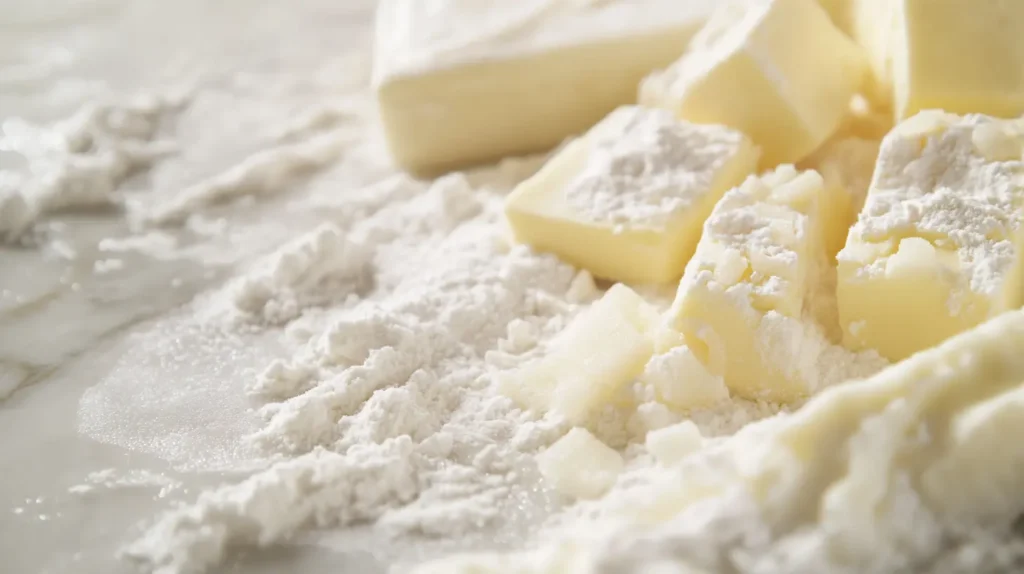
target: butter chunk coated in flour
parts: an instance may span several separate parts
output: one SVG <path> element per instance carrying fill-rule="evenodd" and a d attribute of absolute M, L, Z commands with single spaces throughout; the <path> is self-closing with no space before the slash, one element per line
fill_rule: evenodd
<path fill-rule="evenodd" d="M 567 137 L 583 132 L 616 107 L 635 102 L 637 84 L 646 74 L 675 60 L 713 10 L 718 0 L 608 0 L 600 2 L 574 2 L 559 0 L 382 0 L 377 11 L 374 82 L 388 145 L 398 164 L 414 172 L 435 173 L 461 166 L 551 149 Z"/>
<path fill-rule="evenodd" d="M 874 349 L 889 360 L 899 360 L 969 328 L 1005 310 L 1019 307 L 1022 302 L 1021 259 L 1024 237 L 1020 226 L 1024 217 L 1024 164 L 1022 158 L 1024 123 L 975 115 L 962 117 L 940 112 L 923 112 L 899 125 L 884 141 L 864 208 L 838 257 L 837 299 L 846 345 L 856 349 Z"/>
<path fill-rule="evenodd" d="M 640 103 L 669 109 L 684 119 L 700 123 L 720 123 L 741 130 L 763 149 L 763 164 L 768 167 L 798 161 L 808 155 L 836 131 L 847 112 L 851 98 L 866 78 L 867 64 L 860 49 L 837 29 L 821 6 L 813 0 L 728 0 L 723 2 L 704 28 L 696 35 L 686 53 L 670 67 L 645 79 L 640 88 Z"/>
<path fill-rule="evenodd" d="M 570 143 L 531 178 L 519 185 L 507 199 L 506 214 L 516 240 L 555 255 L 602 278 L 637 283 L 664 283 L 678 280 L 699 238 L 704 221 L 719 198 L 756 168 L 758 149 L 740 132 L 722 126 L 692 124 L 677 120 L 665 110 L 625 106 L 613 112 L 582 137 Z"/>
<path fill-rule="evenodd" d="M 503 376 L 500 383 L 501 391 L 522 406 L 543 412 L 554 411 L 575 424 L 584 424 L 594 410 L 604 405 L 614 403 L 619 392 L 630 382 L 638 377 L 653 354 L 655 344 L 654 337 L 659 320 L 656 310 L 628 287 L 620 284 L 614 286 L 597 302 L 574 319 L 566 329 L 558 335 L 547 355 Z"/>
<path fill-rule="evenodd" d="M 799 172 L 787 164 L 760 178 L 753 176 L 723 197 L 705 224 L 703 235 L 683 277 L 669 315 L 672 327 L 683 334 L 688 347 L 713 375 L 723 376 L 731 392 L 743 398 L 787 402 L 802 398 L 814 391 L 817 347 L 809 344 L 816 335 L 815 325 L 803 316 L 809 298 L 816 288 L 826 264 L 821 209 L 826 187 L 819 173 L 812 171 Z"/>

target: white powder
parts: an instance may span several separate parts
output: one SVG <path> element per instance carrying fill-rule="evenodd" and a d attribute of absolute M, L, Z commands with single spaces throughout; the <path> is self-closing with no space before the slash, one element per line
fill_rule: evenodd
<path fill-rule="evenodd" d="M 588 160 L 580 174 L 567 184 L 565 194 L 567 202 L 580 212 L 596 221 L 632 227 L 662 227 L 672 219 L 694 205 L 702 202 L 710 192 L 716 173 L 740 150 L 744 135 L 721 126 L 682 123 L 668 111 L 631 106 L 618 109 L 597 125 L 587 136 L 590 149 Z"/>
<path fill-rule="evenodd" d="M 327 225 L 284 247 L 227 288 L 207 317 L 224 319 L 227 307 L 260 324 L 292 320 L 291 334 L 303 340 L 289 361 L 273 361 L 252 388 L 255 393 L 275 400 L 261 409 L 267 425 L 251 439 L 269 454 L 280 453 L 283 461 L 243 482 L 207 492 L 194 503 L 167 514 L 125 552 L 162 572 L 180 572 L 215 564 L 231 546 L 277 543 L 304 527 L 344 525 L 374 519 L 385 531 L 451 536 L 475 530 L 501 517 L 513 491 L 533 488 L 519 484 L 519 469 L 531 463 L 532 455 L 566 430 L 558 421 L 533 421 L 496 392 L 487 353 L 498 349 L 511 360 L 526 361 L 536 337 L 550 338 L 578 308 L 566 300 L 588 290 L 588 279 L 550 256 L 538 256 L 521 247 L 508 249 L 497 224 L 502 204 L 500 195 L 470 188 L 464 177 L 454 174 L 425 189 L 406 178 L 379 185 L 359 196 L 369 206 L 371 196 L 396 197 L 395 186 L 405 188 L 401 199 L 366 208 L 370 213 L 345 227 Z M 336 280 L 351 261 L 373 288 L 354 298 Z M 328 300 L 334 304 L 325 312 L 302 315 Z M 358 258 L 347 257 L 349 245 L 361 245 Z"/>
<path fill-rule="evenodd" d="M 282 192 L 297 178 L 324 167 L 337 159 L 352 139 L 343 130 L 321 134 L 295 143 L 283 143 L 277 147 L 257 152 L 236 165 L 221 173 L 187 188 L 176 194 L 167 202 L 151 208 L 144 209 L 138 216 L 144 224 L 163 225 L 181 223 L 194 213 L 206 207 L 242 197 L 264 196 Z"/>
<path fill-rule="evenodd" d="M 73 116 L 50 127 L 40 127 L 15 119 L 5 120 L 0 131 L 0 151 L 13 152 L 23 159 L 23 169 L 0 169 L 0 241 L 12 242 L 22 240 L 37 221 L 58 210 L 101 207 L 120 204 L 123 199 L 118 193 L 121 186 L 128 178 L 148 168 L 157 159 L 176 150 L 172 141 L 161 139 L 161 125 L 183 106 L 187 99 L 178 93 L 166 96 L 141 96 L 125 102 L 103 102 L 86 105 Z"/>

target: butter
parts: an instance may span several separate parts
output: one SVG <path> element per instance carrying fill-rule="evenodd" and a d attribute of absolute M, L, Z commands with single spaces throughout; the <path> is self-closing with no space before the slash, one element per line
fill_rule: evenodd
<path fill-rule="evenodd" d="M 867 63 L 858 47 L 835 27 L 824 10 L 813 0 L 755 0 L 723 3 L 697 35 L 681 58 L 669 67 L 646 78 L 639 89 L 641 104 L 667 108 L 688 122 L 724 124 L 744 132 L 763 149 L 762 165 L 769 166 L 799 161 L 817 148 L 837 130 L 846 115 L 850 100 L 861 86 L 867 71 Z"/>
<path fill-rule="evenodd" d="M 685 272 L 669 315 L 671 326 L 683 334 L 687 346 L 712 375 L 722 376 L 731 392 L 745 399 L 790 402 L 806 396 L 815 390 L 814 364 L 818 349 L 810 344 L 819 333 L 812 324 L 804 321 L 804 311 L 826 264 L 820 205 L 826 190 L 821 176 L 813 171 L 798 172 L 787 164 L 760 178 L 750 177 L 739 187 L 726 193 L 705 224 L 704 233 Z"/>
<path fill-rule="evenodd" d="M 566 329 L 555 338 L 550 352 L 546 356 L 500 378 L 500 391 L 524 407 L 542 412 L 555 411 L 574 424 L 585 424 L 591 413 L 605 405 L 614 404 L 623 389 L 640 375 L 654 351 L 654 338 L 659 321 L 658 313 L 638 295 L 626 286 L 617 283 L 601 299 L 574 319 Z"/>
<path fill-rule="evenodd" d="M 936 108 L 955 113 L 980 113 L 1003 117 L 1018 116 L 1024 111 L 1024 3 L 1012 1 L 937 0 L 901 0 L 896 2 L 899 31 L 894 42 L 892 60 L 895 110 L 898 118 L 906 118 L 922 110 Z"/>
<path fill-rule="evenodd" d="M 993 316 L 1022 304 L 1021 258 L 1024 181 L 1020 178 L 1024 122 L 999 120 L 979 115 L 962 117 L 940 112 L 923 112 L 898 125 L 883 142 L 867 199 L 857 223 L 852 227 L 846 245 L 838 255 L 838 307 L 846 345 L 855 349 L 873 348 L 890 360 L 898 360 L 934 345 Z"/>
<path fill-rule="evenodd" d="M 650 71 L 669 64 L 682 53 L 693 34 L 705 22 L 718 0 L 612 0 L 601 2 L 567 2 L 559 0 L 382 0 L 378 8 L 373 82 L 387 143 L 397 164 L 413 172 L 434 173 L 509 156 L 547 151 L 569 136 L 582 133 L 616 107 L 635 102 L 637 84 Z"/>
<path fill-rule="evenodd" d="M 516 240 L 553 254 L 604 279 L 637 283 L 666 283 L 678 280 L 700 236 L 702 224 L 720 197 L 755 169 L 759 152 L 743 134 L 723 126 L 690 124 L 676 120 L 668 111 L 625 106 L 613 112 L 582 137 L 569 144 L 535 175 L 518 186 L 508 198 L 505 213 Z"/>
<path fill-rule="evenodd" d="M 607 446 L 585 429 L 581 428 L 573 428 L 569 432 L 536 458 L 539 470 L 546 483 L 560 493 L 567 496 L 586 499 L 599 497 L 611 487 L 625 466 L 622 456 L 616 451 Z"/>

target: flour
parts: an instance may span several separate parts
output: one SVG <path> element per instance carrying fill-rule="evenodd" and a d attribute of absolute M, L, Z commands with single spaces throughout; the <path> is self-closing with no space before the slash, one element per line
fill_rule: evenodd
<path fill-rule="evenodd" d="M 524 362 L 539 338 L 550 338 L 580 306 L 567 301 L 589 296 L 594 281 L 549 256 L 534 254 L 522 247 L 509 248 L 500 231 L 501 194 L 470 188 L 466 178 L 454 174 L 426 188 L 406 178 L 378 184 L 361 193 L 364 217 L 319 228 L 271 255 L 225 289 L 207 318 L 224 321 L 224 308 L 236 310 L 228 326 L 242 319 L 261 325 L 293 322 L 292 336 L 300 339 L 291 359 L 273 361 L 250 388 L 255 395 L 272 399 L 261 410 L 267 425 L 250 438 L 262 450 L 283 460 L 242 483 L 222 487 L 165 516 L 125 552 L 166 573 L 198 569 L 219 561 L 227 549 L 242 545 L 266 545 L 290 538 L 300 528 L 335 526 L 374 519 L 385 531 L 449 537 L 475 530 L 501 518 L 512 494 L 535 486 L 518 482 L 535 453 L 567 430 L 558 420 L 535 420 L 498 394 L 486 356 L 500 348 L 505 356 Z M 352 260 L 369 287 L 354 298 L 334 280 Z M 361 245 L 358 258 L 346 256 L 349 245 Z M 401 196 L 402 200 L 376 202 L 372 198 Z M 323 312 L 312 311 L 329 300 L 333 304 Z"/>
<path fill-rule="evenodd" d="M 351 140 L 342 132 L 328 132 L 294 143 L 284 143 L 276 147 L 257 152 L 226 171 L 191 186 L 174 195 L 172 199 L 155 207 L 144 209 L 137 217 L 147 225 L 168 225 L 182 222 L 192 214 L 204 208 L 233 199 L 271 195 L 282 191 L 297 178 L 323 167 L 337 159 Z"/>
<path fill-rule="evenodd" d="M 690 208 L 705 201 L 720 170 L 739 150 L 744 142 L 743 134 L 718 126 L 683 124 L 666 110 L 625 107 L 617 110 L 593 128 L 588 137 L 590 154 L 582 172 L 566 185 L 565 195 L 567 202 L 584 215 L 596 221 L 631 227 L 659 228 Z"/>
<path fill-rule="evenodd" d="M 13 152 L 23 159 L 24 169 L 0 167 L 0 241 L 15 242 L 23 239 L 36 222 L 50 213 L 64 209 L 102 207 L 124 203 L 119 191 L 128 178 L 150 167 L 153 162 L 175 150 L 172 140 L 161 139 L 161 127 L 188 101 L 184 94 L 171 94 L 166 96 L 141 96 L 125 102 L 103 102 L 86 105 L 74 115 L 49 127 L 41 127 L 16 119 L 5 120 L 0 133 L 0 151 Z"/>

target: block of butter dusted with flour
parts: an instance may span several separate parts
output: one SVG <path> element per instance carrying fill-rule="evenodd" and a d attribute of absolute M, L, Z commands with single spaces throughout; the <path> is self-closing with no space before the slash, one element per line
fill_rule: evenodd
<path fill-rule="evenodd" d="M 845 343 L 852 348 L 872 348 L 890 360 L 898 360 L 929 347 L 992 316 L 1021 305 L 1024 196 L 1022 152 L 1024 125 L 1020 120 L 999 120 L 980 115 L 960 116 L 930 110 L 900 123 L 884 140 L 866 202 L 838 258 L 837 299 Z"/>
<path fill-rule="evenodd" d="M 574 424 L 585 424 L 593 412 L 608 404 L 615 404 L 621 391 L 642 373 L 646 364 L 653 354 L 659 323 L 658 312 L 628 287 L 617 283 L 598 301 L 575 318 L 565 330 L 558 335 L 545 356 L 500 377 L 499 390 L 524 407 L 542 412 L 555 411 Z"/>
<path fill-rule="evenodd" d="M 614 111 L 582 137 L 570 143 L 535 175 L 518 186 L 507 199 L 506 215 L 516 240 L 555 254 L 601 278 L 636 283 L 664 283 L 678 280 L 699 238 L 703 222 L 723 193 L 738 184 L 757 167 L 758 149 L 740 132 L 721 126 L 684 123 L 665 110 L 625 106 Z"/>
<path fill-rule="evenodd" d="M 378 8 L 373 81 L 389 148 L 398 163 L 411 171 L 428 173 L 513 155 L 547 151 L 569 136 L 582 133 L 616 107 L 636 102 L 636 86 L 646 74 L 675 60 L 712 11 L 718 0 L 607 0 L 601 1 L 533 0 L 382 0 Z"/>
<path fill-rule="evenodd" d="M 707 221 L 695 253 L 687 267 L 669 315 L 672 327 L 683 334 L 687 346 L 712 375 L 722 376 L 731 393 L 743 398 L 790 402 L 806 396 L 815 390 L 818 346 L 809 344 L 821 338 L 816 323 L 805 319 L 805 311 L 826 266 L 821 207 L 826 189 L 822 177 L 814 171 L 799 172 L 786 164 L 761 177 L 750 177 L 739 187 L 726 193 Z"/>
<path fill-rule="evenodd" d="M 749 0 L 723 2 L 680 59 L 667 68 L 646 78 L 640 88 L 640 103 L 670 109 L 681 118 L 699 123 L 719 123 L 741 130 L 763 149 L 763 165 L 770 166 L 798 161 L 812 152 L 837 130 L 846 115 L 850 101 L 866 77 L 867 63 L 860 49 L 836 28 L 822 7 L 813 0 Z"/>

